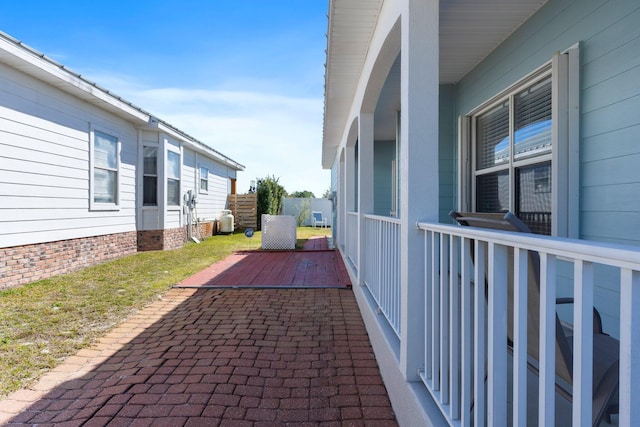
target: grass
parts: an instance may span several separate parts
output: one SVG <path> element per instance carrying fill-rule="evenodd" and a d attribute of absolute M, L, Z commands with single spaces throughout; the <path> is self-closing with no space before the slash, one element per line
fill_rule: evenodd
<path fill-rule="evenodd" d="M 66 358 L 89 345 L 106 332 L 139 309 L 159 298 L 178 282 L 239 250 L 259 249 L 261 244 L 260 231 L 250 238 L 241 233 L 214 236 L 205 240 L 200 244 L 188 243 L 182 249 L 141 253 L 12 289 L 0 291 L 0 398 L 30 385 Z M 329 234 L 330 230 L 301 227 L 297 229 L 297 247 L 302 247 L 309 237 Z"/>

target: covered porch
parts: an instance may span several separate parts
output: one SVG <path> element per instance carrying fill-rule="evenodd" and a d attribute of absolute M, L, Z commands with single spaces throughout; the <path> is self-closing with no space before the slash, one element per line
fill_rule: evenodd
<path fill-rule="evenodd" d="M 598 402 L 593 403 L 593 308 L 601 309 L 605 332 L 619 341 L 619 406 L 605 405 L 613 424 L 630 425 L 640 419 L 639 317 L 640 253 L 636 231 L 626 236 L 611 225 L 600 227 L 592 218 L 606 219 L 599 224 L 615 222 L 616 214 L 594 214 L 597 197 L 580 199 L 582 189 L 604 173 L 580 162 L 585 129 L 595 128 L 599 116 L 579 112 L 585 107 L 583 53 L 596 48 L 580 41 L 594 37 L 608 18 L 597 2 L 589 2 L 585 9 L 557 1 L 358 1 L 330 1 L 326 83 L 323 164 L 332 170 L 336 195 L 336 246 L 343 256 L 400 425 L 590 425 Z M 527 304 L 506 291 L 509 282 L 526 287 L 528 270 L 516 270 L 514 261 L 530 252 L 539 255 L 539 357 L 532 361 L 527 357 L 527 338 L 521 348 L 508 335 L 527 337 Z M 450 210 L 489 211 L 493 202 L 497 211 L 512 210 L 540 234 L 525 234 L 457 226 L 449 216 Z M 557 399 L 556 315 L 572 337 L 571 384 L 565 384 L 567 411 Z M 529 141 L 517 147 L 520 129 L 530 130 L 545 125 L 545 141 L 533 148 Z M 529 109 L 546 102 L 545 117 L 517 121 L 524 101 Z M 638 8 L 628 3 L 614 13 L 620 18 Z M 481 185 L 495 184 L 494 193 L 482 200 Z M 502 141 L 510 144 L 509 164 L 501 158 Z M 556 308 L 556 298 L 573 298 L 573 305 Z M 534 386 L 526 379 L 533 365 L 539 372 Z M 502 129 L 490 120 L 502 113 L 506 118 Z M 488 142 L 480 141 L 479 130 L 486 130 Z M 486 277 L 486 291 L 474 281 Z M 522 198 L 523 189 L 534 196 Z"/>

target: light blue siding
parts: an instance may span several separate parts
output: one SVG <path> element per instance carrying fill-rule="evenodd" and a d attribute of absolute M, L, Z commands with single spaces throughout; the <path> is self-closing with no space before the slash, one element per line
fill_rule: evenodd
<path fill-rule="evenodd" d="M 640 244 L 640 233 L 629 232 L 629 227 L 638 229 L 640 214 L 637 203 L 629 202 L 629 198 L 638 198 L 640 149 L 637 137 L 640 127 L 640 57 L 640 3 L 631 0 L 606 2 L 594 0 L 556 1 L 551 0 L 460 82 L 456 86 L 456 115 L 463 115 L 548 61 L 555 51 L 561 51 L 580 41 L 582 62 L 580 71 L 581 85 L 580 146 L 581 156 L 580 179 L 580 238 L 636 244 Z M 606 192 L 606 203 L 601 203 Z"/>
<path fill-rule="evenodd" d="M 440 85 L 440 91 L 439 122 L 439 171 L 440 175 L 439 198 L 439 220 L 442 222 L 451 222 L 452 220 L 449 215 L 450 211 L 455 208 L 456 182 L 456 152 L 457 148 L 456 137 L 456 124 L 457 122 L 455 112 L 455 89 L 453 85 Z"/>
<path fill-rule="evenodd" d="M 392 209 L 392 161 L 395 160 L 395 141 L 374 141 L 374 214 L 378 215 L 389 216 Z"/>
<path fill-rule="evenodd" d="M 640 113 L 640 3 L 635 0 L 606 1 L 592 0 L 551 0 L 508 38 L 479 65 L 455 85 L 455 117 L 467 114 L 473 109 L 548 62 L 556 51 L 562 51 L 580 42 L 580 188 L 574 189 L 580 192 L 580 238 L 640 246 Z M 616 285 L 617 279 L 604 270 L 596 268 L 596 290 L 595 299 L 605 322 L 605 329 L 617 321 L 619 290 Z M 451 137 L 449 148 L 441 146 L 441 169 L 447 151 L 455 150 L 455 138 Z M 571 290 L 560 281 L 559 293 L 571 295 Z M 456 171 L 453 167 L 450 177 L 455 178 Z M 449 120 L 455 130 L 455 118 Z M 441 189 L 449 184 L 443 180 Z M 607 331 L 617 336 L 617 330 Z"/>

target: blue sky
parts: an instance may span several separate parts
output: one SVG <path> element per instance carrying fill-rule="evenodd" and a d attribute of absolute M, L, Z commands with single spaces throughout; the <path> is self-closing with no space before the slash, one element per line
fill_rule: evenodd
<path fill-rule="evenodd" d="M 246 170 L 238 175 L 238 192 L 246 192 L 252 179 L 274 175 L 288 192 L 309 190 L 320 196 L 330 187 L 330 172 L 321 168 L 323 92 L 328 0 L 159 0 L 155 1 L 135 0 L 17 0 L 0 2 L 0 30 L 8 34 L 162 119 L 246 166 Z"/>

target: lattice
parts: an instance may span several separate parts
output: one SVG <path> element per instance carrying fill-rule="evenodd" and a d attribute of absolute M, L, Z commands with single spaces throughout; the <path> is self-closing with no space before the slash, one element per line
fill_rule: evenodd
<path fill-rule="evenodd" d="M 296 220 L 294 216 L 286 215 L 269 215 L 263 214 L 261 217 L 262 243 L 262 249 L 287 250 L 295 249 L 296 241 Z"/>

